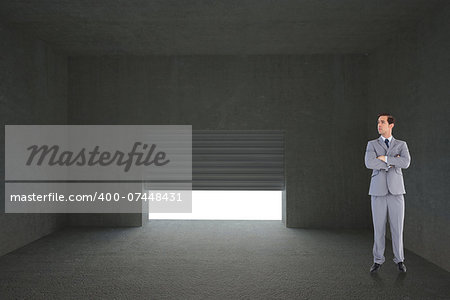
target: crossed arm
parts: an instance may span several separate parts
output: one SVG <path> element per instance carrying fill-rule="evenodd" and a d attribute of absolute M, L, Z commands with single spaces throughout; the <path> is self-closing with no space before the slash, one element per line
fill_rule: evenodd
<path fill-rule="evenodd" d="M 376 153 L 374 147 L 371 143 L 368 143 L 367 146 L 365 156 L 365 164 L 368 169 L 379 170 L 383 169 L 387 171 L 389 167 L 388 166 L 383 160 L 377 158 Z"/>
<path fill-rule="evenodd" d="M 408 148 L 406 143 L 404 143 L 401 148 L 399 154 L 395 156 L 388 156 L 388 161 L 389 165 L 391 165 L 404 169 L 408 168 L 410 164 L 411 159 Z"/>
<path fill-rule="evenodd" d="M 405 169 L 409 167 L 411 158 L 409 152 L 406 142 L 402 147 L 399 154 L 395 156 L 388 156 L 387 158 L 389 165 L 384 161 L 386 161 L 386 156 L 376 156 L 376 153 L 374 147 L 371 143 L 368 143 L 366 150 L 365 157 L 365 164 L 368 169 L 380 170 L 383 169 L 387 171 L 390 165 Z"/>

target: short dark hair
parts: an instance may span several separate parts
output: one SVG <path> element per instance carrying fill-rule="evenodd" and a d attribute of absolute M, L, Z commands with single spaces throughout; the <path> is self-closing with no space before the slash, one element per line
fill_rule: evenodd
<path fill-rule="evenodd" d="M 388 124 L 391 124 L 395 123 L 395 120 L 394 116 L 390 115 L 392 114 L 386 113 L 380 113 L 377 118 L 379 118 L 381 116 L 387 116 L 388 118 L 387 117 Z"/>

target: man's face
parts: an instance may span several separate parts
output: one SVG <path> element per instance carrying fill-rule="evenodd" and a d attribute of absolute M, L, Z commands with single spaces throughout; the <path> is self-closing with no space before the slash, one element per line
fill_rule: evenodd
<path fill-rule="evenodd" d="M 386 116 L 380 116 L 378 119 L 378 131 L 380 135 L 387 135 L 387 136 L 391 135 L 392 127 L 393 129 L 394 124 L 389 124 L 388 121 L 388 117 Z"/>

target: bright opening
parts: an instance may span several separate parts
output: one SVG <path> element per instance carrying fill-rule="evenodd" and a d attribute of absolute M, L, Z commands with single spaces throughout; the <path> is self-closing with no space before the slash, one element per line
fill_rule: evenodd
<path fill-rule="evenodd" d="M 282 216 L 282 191 L 192 191 L 192 213 L 149 213 L 149 219 L 202 220 L 281 220 Z"/>

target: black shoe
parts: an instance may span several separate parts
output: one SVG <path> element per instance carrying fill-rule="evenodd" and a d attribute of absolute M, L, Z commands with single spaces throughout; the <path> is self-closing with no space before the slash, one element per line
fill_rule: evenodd
<path fill-rule="evenodd" d="M 374 263 L 370 269 L 371 274 L 372 273 L 376 272 L 381 268 L 381 264 L 375 263 Z"/>
<path fill-rule="evenodd" d="M 406 267 L 403 262 L 399 262 L 398 264 L 398 268 L 400 272 L 406 273 Z"/>

